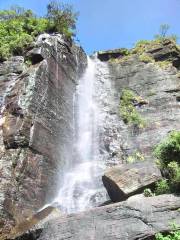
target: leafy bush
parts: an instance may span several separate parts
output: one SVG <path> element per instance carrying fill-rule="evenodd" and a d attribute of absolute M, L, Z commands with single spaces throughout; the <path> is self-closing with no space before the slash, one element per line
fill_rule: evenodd
<path fill-rule="evenodd" d="M 163 179 L 159 181 L 156 183 L 155 192 L 154 190 L 155 194 L 155 195 L 159 195 L 163 194 L 170 193 L 170 188 L 168 182 L 168 180 L 167 179 Z"/>
<path fill-rule="evenodd" d="M 159 240 L 180 240 L 180 230 L 176 230 L 178 231 L 172 231 L 170 234 L 166 235 L 166 236 L 160 233 L 156 234 L 156 238 L 154 239 Z"/>
<path fill-rule="evenodd" d="M 64 5 L 57 2 L 50 2 L 47 7 L 47 17 L 38 17 L 30 10 L 26 10 L 23 8 L 16 6 L 9 9 L 11 10 L 4 10 L 0 11 L 0 40 L 1 44 L 0 49 L 0 61 L 5 60 L 12 55 L 22 55 L 24 52 L 31 44 L 37 35 L 46 32 L 50 33 L 54 32 L 58 32 L 65 35 L 67 38 L 72 37 L 76 26 L 77 14 L 73 12 L 71 5 Z"/>
<path fill-rule="evenodd" d="M 178 162 L 176 163 L 180 164 L 180 131 L 173 131 L 159 144 L 158 144 L 154 151 L 156 157 L 160 160 L 163 165 L 163 166 L 167 167 L 168 164 L 173 161 Z"/>
<path fill-rule="evenodd" d="M 143 100 L 141 97 L 136 95 L 133 91 L 126 89 L 125 88 L 122 92 L 121 98 L 120 101 L 120 113 L 122 117 L 124 122 L 128 124 L 132 124 L 141 128 L 145 127 L 145 122 L 144 120 L 138 112 L 135 106 Z"/>
<path fill-rule="evenodd" d="M 159 184 L 161 185 L 157 189 L 163 188 L 163 194 L 166 189 L 169 193 L 169 190 L 175 192 L 179 193 L 180 191 L 180 131 L 172 131 L 161 143 L 157 145 L 154 151 L 154 153 L 158 160 L 158 164 L 167 179 L 165 184 L 165 180 Z M 157 190 L 157 193 L 161 194 L 161 191 Z"/>

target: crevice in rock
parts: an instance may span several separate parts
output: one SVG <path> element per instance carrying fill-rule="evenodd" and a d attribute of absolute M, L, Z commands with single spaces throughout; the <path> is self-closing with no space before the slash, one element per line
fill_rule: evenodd
<path fill-rule="evenodd" d="M 176 89 L 165 90 L 164 92 L 169 93 L 175 93 L 180 92 L 180 89 L 178 88 Z"/>
<path fill-rule="evenodd" d="M 36 64 L 39 63 L 44 60 L 44 59 L 41 54 L 33 54 L 30 59 L 30 60 L 33 66 L 34 65 Z"/>
<path fill-rule="evenodd" d="M 180 102 L 180 96 L 176 96 L 176 101 L 179 102 Z"/>

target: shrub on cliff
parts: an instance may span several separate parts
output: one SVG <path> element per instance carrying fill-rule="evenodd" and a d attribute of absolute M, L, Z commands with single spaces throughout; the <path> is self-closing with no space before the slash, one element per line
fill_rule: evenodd
<path fill-rule="evenodd" d="M 136 106 L 141 105 L 141 103 L 145 102 L 143 99 L 132 91 L 127 89 L 123 89 L 120 101 L 120 114 L 123 120 L 126 124 L 131 124 L 140 128 L 146 127 L 145 126 L 145 121 L 141 116 L 138 111 L 137 112 Z"/>
<path fill-rule="evenodd" d="M 57 32 L 63 34 L 67 37 L 72 37 L 76 26 L 77 14 L 73 12 L 71 5 L 64 5 L 57 2 L 50 2 L 47 7 L 47 13 L 45 17 L 37 17 L 31 10 L 27 10 L 18 6 L 12 7 L 8 10 L 4 10 L 0 11 L 0 43 L 1 41 L 0 50 L 0 61 L 5 60 L 12 55 L 22 55 L 24 52 L 31 44 L 37 35 L 47 31 L 48 33 Z"/>
<path fill-rule="evenodd" d="M 162 142 L 157 145 L 154 151 L 154 153 L 158 160 L 158 164 L 165 176 L 167 180 L 166 181 L 168 184 L 170 190 L 174 192 L 180 193 L 180 131 L 172 131 Z M 167 189 L 169 189 L 168 188 L 166 185 Z"/>
<path fill-rule="evenodd" d="M 166 236 L 160 233 L 156 234 L 156 240 L 180 240 L 180 230 L 176 230 L 178 231 L 174 231 L 167 235 Z"/>

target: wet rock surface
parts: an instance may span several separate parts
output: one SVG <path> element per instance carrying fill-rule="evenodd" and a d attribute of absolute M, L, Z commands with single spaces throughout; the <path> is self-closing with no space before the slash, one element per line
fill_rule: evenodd
<path fill-rule="evenodd" d="M 52 35 L 44 34 L 38 37 L 33 49 L 25 57 L 25 59 L 31 59 L 31 65 L 27 66 L 24 61 L 24 57 L 13 57 L 7 61 L 0 64 L 0 85 L 1 109 L 0 152 L 0 236 L 9 231 L 11 227 L 31 215 L 53 197 L 57 189 L 55 181 L 60 173 L 68 154 L 72 151 L 69 147 L 71 145 L 73 130 L 73 95 L 75 91 L 77 80 L 83 72 L 87 63 L 86 56 L 81 48 L 63 39 L 61 35 Z"/>
<path fill-rule="evenodd" d="M 118 202 L 127 199 L 128 197 L 138 193 L 142 193 L 145 188 L 152 187 L 156 182 L 162 178 L 160 170 L 157 167 L 155 163 L 147 162 L 137 162 L 139 163 L 130 164 L 126 164 L 110 168 L 104 175 L 102 178 L 104 185 L 106 188 L 112 201 L 114 202 Z"/>
<path fill-rule="evenodd" d="M 66 239 L 79 240 L 83 239 L 92 240 L 100 240 L 104 239 L 111 240 L 145 240 L 154 239 L 155 234 L 158 232 L 166 232 L 171 230 L 172 228 L 171 222 L 176 222 L 176 224 L 180 224 L 180 215 L 179 210 L 180 204 L 179 197 L 171 195 L 164 195 L 160 196 L 147 198 L 143 197 L 139 198 L 131 198 L 127 201 L 103 207 L 97 208 L 93 210 L 63 217 L 58 216 L 38 227 L 32 231 L 34 233 L 42 231 L 38 237 L 33 239 L 45 240 L 47 239 L 56 240 Z M 24 239 L 23 237 L 18 238 L 18 240 Z"/>

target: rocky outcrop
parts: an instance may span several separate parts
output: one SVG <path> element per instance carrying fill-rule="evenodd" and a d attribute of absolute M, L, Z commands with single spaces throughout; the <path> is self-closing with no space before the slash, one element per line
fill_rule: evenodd
<path fill-rule="evenodd" d="M 155 60 L 156 61 L 168 61 L 172 62 L 173 66 L 176 66 L 174 67 L 179 68 L 180 66 L 180 50 L 175 44 L 175 43 L 170 40 L 167 39 L 159 43 L 153 47 L 152 47 L 146 52 L 149 53 Z"/>
<path fill-rule="evenodd" d="M 106 118 L 102 124 L 104 129 L 101 135 L 100 143 L 101 151 L 107 161 L 111 165 L 128 162 L 130 158 L 137 162 L 139 159 L 133 156 L 138 155 L 143 159 L 151 161 L 154 159 L 153 152 L 154 146 L 160 142 L 170 131 L 180 129 L 180 120 L 179 95 L 180 91 L 179 80 L 179 69 L 170 64 L 164 67 L 160 64 L 165 60 L 174 61 L 175 59 L 169 58 L 170 54 L 165 58 L 165 52 L 172 51 L 172 45 L 176 50 L 177 55 L 180 54 L 180 50 L 172 42 L 169 44 L 161 44 L 161 48 L 155 52 L 159 60 L 160 60 L 162 56 L 163 61 L 160 62 L 151 62 L 145 63 L 139 59 L 138 54 L 130 54 L 124 57 L 115 59 L 111 61 L 106 62 L 106 68 L 109 70 L 105 72 L 100 67 L 98 79 L 104 84 L 109 81 L 110 89 L 107 94 L 104 94 L 104 110 L 106 113 Z M 144 121 L 144 126 L 138 126 L 132 123 L 128 124 L 124 122 L 120 111 L 122 91 L 126 89 L 133 91 L 136 98 L 144 100 L 146 104 L 134 104 L 134 109 Z M 154 46 L 149 47 L 149 51 L 154 49 Z"/>
<path fill-rule="evenodd" d="M 119 48 L 121 49 L 117 49 L 105 51 L 99 51 L 97 54 L 98 59 L 100 59 L 102 61 L 107 61 L 111 59 L 120 58 L 127 55 L 128 54 L 128 50 L 125 48 Z"/>
<path fill-rule="evenodd" d="M 31 239 L 47 240 L 45 239 L 57 240 L 66 239 L 79 240 L 83 239 L 92 240 L 101 240 L 105 239 L 110 240 L 147 240 L 154 239 L 154 235 L 158 232 L 166 232 L 172 230 L 172 222 L 180 225 L 180 212 L 179 214 L 180 203 L 179 198 L 172 195 L 164 195 L 162 196 L 146 198 L 142 197 L 130 198 L 128 201 L 94 209 L 87 212 L 84 212 L 63 217 L 58 216 L 42 225 L 38 226 L 28 234 L 34 235 Z M 20 240 L 29 235 L 27 234 L 17 239 Z M 36 233 L 39 238 L 36 238 Z"/>
<path fill-rule="evenodd" d="M 162 178 L 160 170 L 157 167 L 154 163 L 148 162 L 137 162 L 139 163 L 130 164 L 126 164 L 110 168 L 104 175 L 102 178 L 104 185 L 106 188 L 110 197 L 113 202 L 118 202 L 127 199 L 128 197 L 138 193 L 141 193 L 145 188 L 149 187 L 153 187 L 153 186 L 156 182 Z"/>
<path fill-rule="evenodd" d="M 0 189 L 0 236 L 3 232 L 8 232 L 11 227 L 28 216 L 30 216 L 38 209 L 53 198 L 57 189 L 56 182 L 58 182 L 67 156 L 72 151 L 73 117 L 73 95 L 75 91 L 77 80 L 85 69 L 87 63 L 86 56 L 82 49 L 74 44 L 63 39 L 61 35 L 52 35 L 44 34 L 39 36 L 32 50 L 23 57 L 12 57 L 7 61 L 0 64 L 0 81 L 1 87 L 0 91 L 1 99 L 1 118 L 0 145 L 0 176 L 1 180 Z"/>

